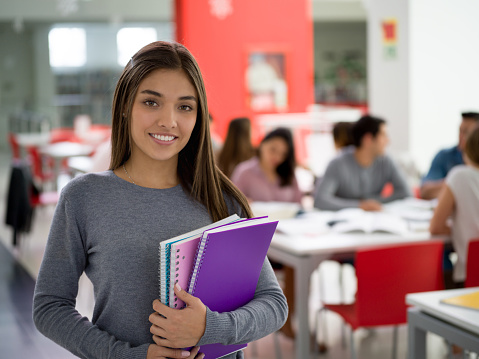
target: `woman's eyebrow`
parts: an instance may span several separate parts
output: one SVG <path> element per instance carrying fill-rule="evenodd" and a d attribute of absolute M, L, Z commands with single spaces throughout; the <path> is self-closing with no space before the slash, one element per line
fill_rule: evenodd
<path fill-rule="evenodd" d="M 149 94 L 158 97 L 164 97 L 164 95 L 158 92 L 153 90 L 146 89 L 140 92 L 143 94 Z M 198 102 L 197 98 L 194 96 L 189 95 L 187 96 L 183 96 L 179 97 L 179 100 L 183 101 L 186 100 L 191 100 L 197 102 Z"/>

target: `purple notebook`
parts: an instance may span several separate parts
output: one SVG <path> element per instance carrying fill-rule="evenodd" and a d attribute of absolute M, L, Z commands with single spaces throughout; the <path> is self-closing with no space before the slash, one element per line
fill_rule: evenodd
<path fill-rule="evenodd" d="M 195 264 L 188 289 L 189 293 L 201 299 L 212 311 L 223 312 L 232 311 L 246 304 L 253 299 L 260 273 L 270 244 L 278 222 L 269 220 L 266 217 L 233 223 L 227 226 L 215 228 L 204 232 L 196 254 Z M 211 344 L 201 346 L 200 351 L 204 353 L 206 359 L 218 358 L 246 347 L 246 344 L 232 345 Z"/>

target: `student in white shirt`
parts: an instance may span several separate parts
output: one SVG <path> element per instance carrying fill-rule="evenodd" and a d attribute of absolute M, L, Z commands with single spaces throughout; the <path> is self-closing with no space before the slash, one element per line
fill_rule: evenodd
<path fill-rule="evenodd" d="M 448 174 L 445 181 L 445 185 L 440 193 L 437 206 L 430 224 L 430 230 L 431 234 L 451 234 L 453 245 L 458 258 L 453 271 L 453 279 L 457 287 L 461 287 L 466 278 L 466 264 L 468 243 L 471 239 L 479 237 L 479 127 L 476 127 L 467 139 L 464 152 L 464 160 L 467 165 L 459 165 L 453 168 Z M 447 220 L 450 216 L 452 220 L 452 224 Z"/>

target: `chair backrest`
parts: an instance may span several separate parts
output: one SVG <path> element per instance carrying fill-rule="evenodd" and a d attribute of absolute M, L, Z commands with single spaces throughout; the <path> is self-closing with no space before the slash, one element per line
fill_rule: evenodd
<path fill-rule="evenodd" d="M 365 249 L 357 252 L 355 263 L 358 285 L 356 299 L 359 321 L 362 326 L 389 325 L 407 323 L 407 307 L 405 301 L 406 294 L 417 292 L 440 290 L 444 288 L 442 271 L 443 241 L 429 240 L 425 241 L 378 248 Z"/>
<path fill-rule="evenodd" d="M 20 147 L 15 134 L 11 132 L 9 132 L 8 135 L 8 141 L 10 145 L 13 159 L 18 160 L 21 158 L 20 151 Z"/>
<path fill-rule="evenodd" d="M 472 287 L 479 286 L 479 238 L 475 238 L 477 239 L 473 239 L 469 242 L 467 255 L 466 274 L 465 287 Z"/>

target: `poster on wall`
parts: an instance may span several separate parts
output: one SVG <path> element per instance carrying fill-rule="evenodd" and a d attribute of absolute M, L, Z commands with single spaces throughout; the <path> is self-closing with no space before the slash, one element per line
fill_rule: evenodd
<path fill-rule="evenodd" d="M 284 112 L 288 110 L 288 85 L 286 69 L 287 57 L 286 52 L 272 49 L 263 50 L 261 49 L 256 49 L 247 52 L 247 63 L 245 71 L 246 100 L 250 109 L 255 112 Z"/>
<path fill-rule="evenodd" d="M 387 18 L 382 21 L 381 25 L 382 31 L 383 52 L 385 60 L 393 60 L 397 58 L 397 20 L 394 18 Z"/>

